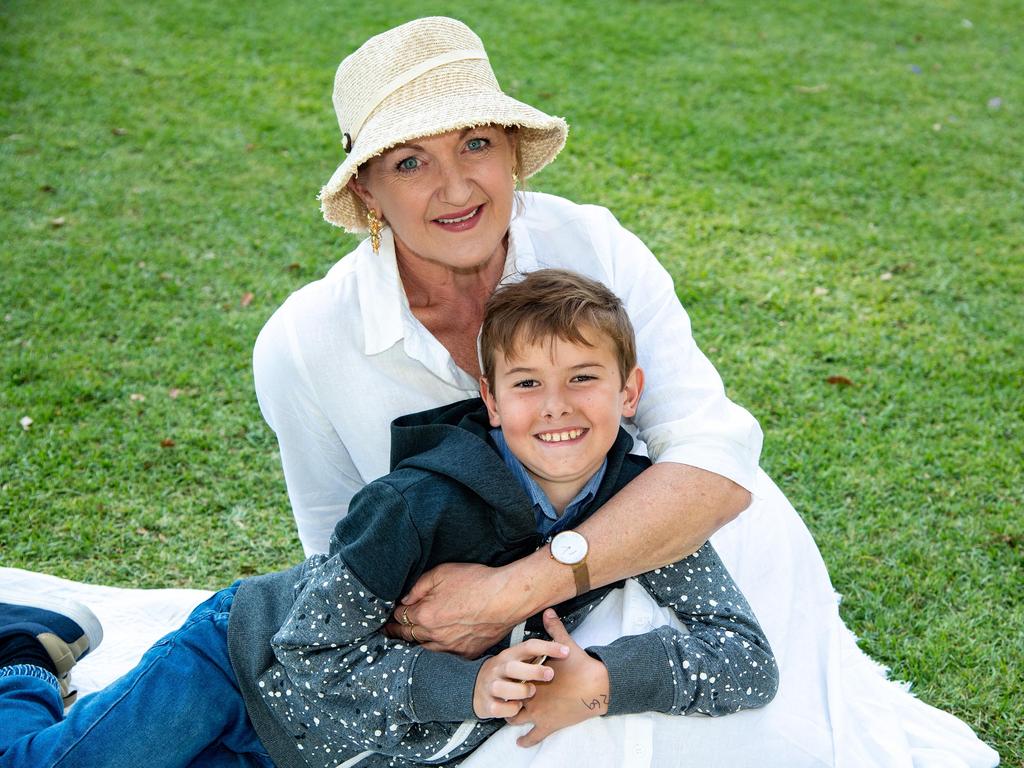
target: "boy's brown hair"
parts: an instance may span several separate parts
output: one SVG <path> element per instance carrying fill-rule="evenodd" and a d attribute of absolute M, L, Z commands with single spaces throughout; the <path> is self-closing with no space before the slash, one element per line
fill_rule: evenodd
<path fill-rule="evenodd" d="M 548 339 L 557 338 L 570 343 L 591 346 L 596 339 L 589 339 L 583 334 L 589 330 L 609 339 L 615 350 L 622 386 L 636 365 L 636 348 L 634 330 L 622 303 L 616 295 L 602 284 L 575 272 L 557 269 L 546 269 L 528 273 L 521 282 L 500 286 L 487 302 L 480 338 L 481 373 L 493 389 L 496 355 L 500 349 L 506 360 L 515 355 L 520 344 L 533 345 Z"/>

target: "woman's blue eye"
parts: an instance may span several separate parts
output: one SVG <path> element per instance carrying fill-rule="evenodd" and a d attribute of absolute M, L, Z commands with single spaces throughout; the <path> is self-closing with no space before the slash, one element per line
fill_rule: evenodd
<path fill-rule="evenodd" d="M 472 151 L 476 151 L 480 150 L 484 148 L 488 145 L 489 141 L 483 138 L 475 138 L 468 141 L 466 145 L 468 149 Z"/>
<path fill-rule="evenodd" d="M 403 171 L 408 171 L 415 170 L 419 164 L 419 160 L 414 157 L 409 157 L 400 161 L 397 165 L 398 170 Z"/>

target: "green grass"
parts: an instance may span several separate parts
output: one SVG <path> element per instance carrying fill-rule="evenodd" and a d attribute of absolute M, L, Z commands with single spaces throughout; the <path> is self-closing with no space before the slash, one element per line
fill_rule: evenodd
<path fill-rule="evenodd" d="M 1024 59 L 1021 2 L 748 3 L 454 2 L 347 4 L 92 0 L 75 3 L 10 0 L 0 6 L 0 271 L 0 560 L 5 564 L 118 585 L 217 587 L 238 576 L 282 567 L 300 558 L 274 445 L 252 395 L 250 348 L 263 321 L 292 290 L 324 273 L 355 241 L 321 222 L 314 196 L 342 155 L 329 96 L 339 58 L 372 33 L 426 12 L 458 15 L 482 34 L 505 89 L 571 121 L 566 152 L 530 186 L 609 207 L 648 243 L 673 274 L 700 343 L 718 366 L 733 397 L 757 415 L 767 435 L 762 463 L 806 518 L 842 594 L 844 616 L 868 650 L 929 702 L 963 717 L 1012 765 L 1024 765 L 1024 607 L 1024 362 Z"/>

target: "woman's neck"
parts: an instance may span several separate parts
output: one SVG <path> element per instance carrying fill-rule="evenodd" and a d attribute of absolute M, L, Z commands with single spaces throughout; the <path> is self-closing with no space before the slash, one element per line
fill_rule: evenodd
<path fill-rule="evenodd" d="M 396 241 L 396 260 L 404 291 L 413 310 L 438 306 L 483 306 L 493 292 L 503 273 L 506 252 L 504 241 L 486 261 L 472 268 L 460 269 L 425 259 L 409 252 Z"/>
<path fill-rule="evenodd" d="M 483 318 L 485 305 L 503 274 L 505 258 L 505 248 L 503 242 L 489 260 L 473 269 L 456 269 L 411 255 L 396 246 L 396 254 L 399 273 L 412 313 L 433 336 L 444 346 L 458 366 L 475 378 L 480 375 L 476 346 L 476 340 Z"/>

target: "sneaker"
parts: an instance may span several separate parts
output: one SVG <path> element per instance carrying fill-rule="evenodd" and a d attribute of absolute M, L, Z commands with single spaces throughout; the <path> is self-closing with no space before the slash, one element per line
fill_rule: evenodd
<path fill-rule="evenodd" d="M 65 706 L 71 706 L 78 693 L 71 687 L 68 673 L 77 662 L 100 644 L 103 636 L 102 626 L 96 616 L 83 604 L 30 588 L 28 584 L 0 584 L 0 639 L 16 635 L 30 635 L 38 641 L 52 661 L 57 673 Z"/>

